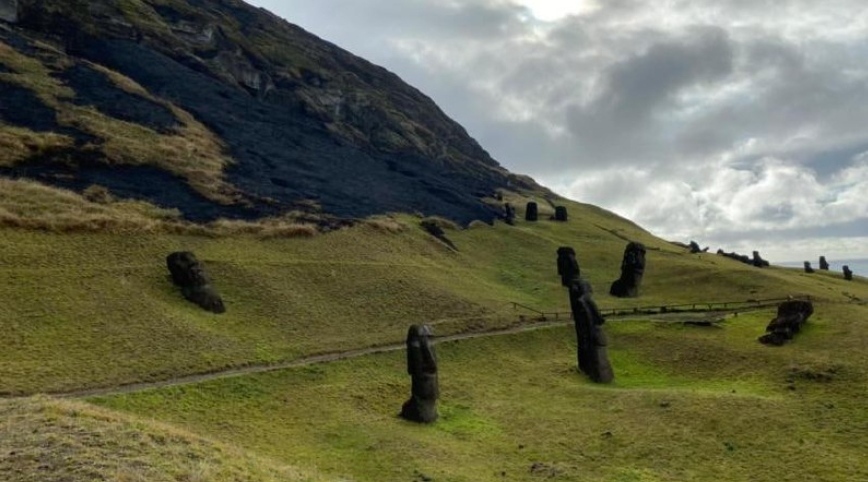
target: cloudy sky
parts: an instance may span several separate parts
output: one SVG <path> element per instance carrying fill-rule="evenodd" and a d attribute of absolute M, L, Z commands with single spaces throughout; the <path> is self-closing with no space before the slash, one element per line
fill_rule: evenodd
<path fill-rule="evenodd" d="M 507 169 L 528 174 L 565 197 L 596 204 L 631 218 L 663 238 L 746 252 L 757 249 L 774 261 L 815 260 L 820 253 L 832 258 L 868 258 L 868 11 L 861 0 L 577 0 L 252 0 L 253 4 L 265 7 L 321 37 L 389 69 L 433 98 L 451 116 L 459 122 Z"/>

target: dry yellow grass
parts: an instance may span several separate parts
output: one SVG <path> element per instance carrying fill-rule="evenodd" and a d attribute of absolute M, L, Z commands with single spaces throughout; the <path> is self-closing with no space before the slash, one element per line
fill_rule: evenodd
<path fill-rule="evenodd" d="M 209 440 L 170 426 L 102 409 L 83 403 L 42 398 L 33 398 L 0 402 L 0 477 L 4 482 L 53 481 L 182 482 L 251 482 L 320 481 L 326 478 L 250 454 L 230 445 Z"/>

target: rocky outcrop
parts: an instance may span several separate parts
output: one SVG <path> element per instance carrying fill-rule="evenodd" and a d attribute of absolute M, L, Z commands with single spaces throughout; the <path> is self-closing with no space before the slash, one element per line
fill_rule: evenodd
<path fill-rule="evenodd" d="M 770 266 L 770 263 L 761 257 L 758 251 L 754 251 L 752 257 L 734 252 L 727 253 L 722 249 L 718 249 L 717 254 L 755 267 L 766 267 Z"/>
<path fill-rule="evenodd" d="M 205 271 L 203 266 L 192 252 L 173 252 L 166 259 L 168 269 L 170 272 L 173 283 L 181 288 L 184 297 L 207 311 L 219 314 L 226 311 L 221 297 L 213 287 L 210 280 Z"/>
<path fill-rule="evenodd" d="M 614 373 L 607 354 L 607 340 L 602 328 L 605 321 L 593 299 L 591 285 L 583 279 L 574 279 L 569 288 L 570 303 L 577 339 L 578 369 L 596 383 L 610 383 L 614 378 Z"/>
<path fill-rule="evenodd" d="M 536 222 L 538 219 L 538 204 L 535 202 L 528 202 L 526 206 L 525 215 L 525 220 L 529 222 Z"/>
<path fill-rule="evenodd" d="M 557 268 L 558 274 L 561 278 L 562 287 L 570 287 L 575 280 L 579 279 L 580 275 L 580 268 L 576 256 L 575 250 L 570 247 L 560 247 L 557 251 Z"/>
<path fill-rule="evenodd" d="M 626 245 L 622 261 L 620 277 L 611 284 L 610 291 L 610 295 L 622 298 L 638 296 L 644 274 L 645 264 L 646 249 L 643 244 L 636 242 L 631 242 Z"/>
<path fill-rule="evenodd" d="M 804 269 L 805 273 L 813 273 L 815 272 L 811 265 L 812 264 L 808 261 L 805 261 L 804 264 Z"/>
<path fill-rule="evenodd" d="M 411 396 L 403 405 L 400 413 L 401 417 L 407 420 L 420 423 L 432 423 L 438 419 L 437 402 L 439 395 L 439 387 L 436 355 L 430 339 L 432 335 L 430 327 L 426 325 L 414 325 L 409 328 L 406 341 L 407 359 L 407 370 L 411 378 Z"/>
<path fill-rule="evenodd" d="M 10 23 L 17 23 L 19 19 L 19 5 L 18 0 L 0 0 L 0 21 L 4 21 Z"/>
<path fill-rule="evenodd" d="M 767 333 L 759 338 L 760 342 L 767 345 L 773 345 L 778 346 L 782 345 L 792 338 L 795 334 L 799 332 L 802 326 L 813 313 L 813 306 L 810 301 L 790 300 L 780 304 L 777 311 L 777 315 L 768 325 L 766 329 Z"/>

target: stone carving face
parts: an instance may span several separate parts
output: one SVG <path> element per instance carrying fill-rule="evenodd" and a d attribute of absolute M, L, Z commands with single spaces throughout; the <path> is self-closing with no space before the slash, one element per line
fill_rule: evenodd
<path fill-rule="evenodd" d="M 432 335 L 430 327 L 426 325 L 414 325 L 409 328 L 406 341 L 407 351 L 407 369 L 411 377 L 411 398 L 402 405 L 401 417 L 411 421 L 426 423 L 434 422 L 438 418 L 436 403 L 439 396 L 439 386 L 437 372 L 437 362 L 435 352 L 430 339 Z"/>
<path fill-rule="evenodd" d="M 577 261 L 575 250 L 569 247 L 562 247 L 557 250 L 558 257 L 557 260 L 558 273 L 561 277 L 562 282 L 562 286 L 569 287 L 571 286 L 573 280 L 580 278 L 580 268 Z"/>
<path fill-rule="evenodd" d="M 608 383 L 614 379 L 614 374 L 607 356 L 607 341 L 601 325 L 605 322 L 593 298 L 591 285 L 583 279 L 577 279 L 572 282 L 569 293 L 577 340 L 578 368 L 596 383 Z"/>
<path fill-rule="evenodd" d="M 766 329 L 767 333 L 759 338 L 760 343 L 770 345 L 781 345 L 792 339 L 795 334 L 799 332 L 801 327 L 813 313 L 813 306 L 810 301 L 792 300 L 780 304 L 775 318 L 771 320 Z"/>
<path fill-rule="evenodd" d="M 203 266 L 192 252 L 175 252 L 166 257 L 166 261 L 173 283 L 180 287 L 185 298 L 206 310 L 215 313 L 225 313 L 225 307 L 220 296 L 212 286 Z"/>
<path fill-rule="evenodd" d="M 640 276 L 644 275 L 646 250 L 643 244 L 632 242 L 626 247 L 622 264 L 622 271 L 632 272 L 636 275 Z"/>
<path fill-rule="evenodd" d="M 634 297 L 638 296 L 641 284 L 644 274 L 646 249 L 641 243 L 631 242 L 626 247 L 622 261 L 620 278 L 613 282 L 610 289 L 610 294 L 617 297 Z"/>

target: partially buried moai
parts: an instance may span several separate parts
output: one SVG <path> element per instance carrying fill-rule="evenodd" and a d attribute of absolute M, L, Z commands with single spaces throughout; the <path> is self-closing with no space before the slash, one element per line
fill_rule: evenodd
<path fill-rule="evenodd" d="M 506 223 L 510 225 L 514 225 L 516 214 L 515 206 L 514 208 L 510 203 L 504 203 L 504 219 Z"/>
<path fill-rule="evenodd" d="M 639 296 L 639 290 L 644 276 L 646 249 L 643 244 L 636 242 L 629 242 L 625 249 L 622 261 L 620 278 L 614 281 L 610 288 L 610 295 L 623 298 L 628 297 L 635 297 Z"/>
<path fill-rule="evenodd" d="M 406 342 L 407 354 L 407 368 L 412 380 L 410 399 L 403 404 L 400 416 L 407 420 L 422 423 L 432 423 L 438 419 L 437 400 L 439 396 L 439 391 L 436 355 L 430 339 L 432 335 L 430 327 L 426 325 L 413 325 L 409 328 Z"/>
<path fill-rule="evenodd" d="M 201 264 L 192 252 L 175 252 L 166 257 L 166 261 L 173 283 L 181 288 L 183 296 L 188 300 L 211 312 L 219 314 L 226 311 L 222 299 L 213 287 Z"/>
<path fill-rule="evenodd" d="M 554 220 L 560 222 L 568 222 L 568 214 L 566 206 L 556 206 L 555 209 Z"/>
<path fill-rule="evenodd" d="M 822 270 L 827 271 L 831 268 L 830 267 L 825 257 L 826 256 L 820 256 L 819 261 L 819 269 Z"/>
<path fill-rule="evenodd" d="M 558 274 L 561 278 L 562 286 L 569 287 L 572 283 L 572 282 L 580 277 L 580 268 L 577 261 L 575 250 L 570 247 L 560 247 L 557 251 L 557 264 Z"/>
<path fill-rule="evenodd" d="M 853 271 L 846 265 L 845 264 L 842 268 L 845 280 L 852 281 L 853 277 Z"/>
<path fill-rule="evenodd" d="M 536 202 L 528 202 L 526 206 L 525 216 L 525 220 L 529 222 L 534 222 L 538 220 L 538 206 Z"/>
<path fill-rule="evenodd" d="M 570 304 L 574 322 L 577 340 L 577 353 L 579 370 L 585 374 L 593 381 L 597 383 L 610 383 L 615 377 L 607 355 L 607 340 L 601 326 L 605 321 L 593 299 L 591 285 L 583 279 L 575 279 L 569 287 Z"/>
<path fill-rule="evenodd" d="M 804 269 L 805 273 L 814 273 L 814 269 L 812 267 L 810 262 L 809 261 L 805 261 L 804 264 Z"/>

